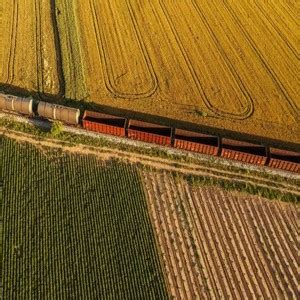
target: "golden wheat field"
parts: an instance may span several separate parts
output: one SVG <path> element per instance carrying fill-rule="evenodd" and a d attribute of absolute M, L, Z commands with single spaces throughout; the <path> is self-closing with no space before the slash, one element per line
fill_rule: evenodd
<path fill-rule="evenodd" d="M 175 178 L 168 172 L 153 173 L 145 171 L 142 175 L 146 195 L 148 196 L 148 205 L 156 237 L 158 247 L 161 254 L 164 272 L 170 295 L 175 299 L 298 299 L 299 294 L 298 267 L 298 244 L 299 206 L 277 202 L 272 202 L 256 196 L 248 196 L 235 192 L 227 192 L 219 188 L 192 186 L 184 180 Z"/>
<path fill-rule="evenodd" d="M 2 4 L 4 32 L 3 53 L 1 57 L 1 82 L 44 93 L 57 94 L 61 90 L 67 99 L 81 100 L 111 107 L 203 125 L 292 142 L 300 143 L 299 39 L 297 33 L 299 22 L 296 0 L 249 1 L 245 0 L 184 0 L 180 1 L 168 0 L 113 0 L 109 1 L 87 0 L 68 1 L 64 0 L 32 0 L 24 2 L 4 0 Z"/>
<path fill-rule="evenodd" d="M 36 1 L 32 0 L 28 1 L 18 1 L 2 0 L 0 4 L 1 20 L 0 73 L 0 84 L 6 85 L 10 85 L 31 91 L 37 91 L 41 94 L 45 94 L 55 95 L 59 93 L 60 86 L 57 70 L 57 53 L 54 38 L 54 32 L 51 19 L 51 10 L 50 1 Z"/>

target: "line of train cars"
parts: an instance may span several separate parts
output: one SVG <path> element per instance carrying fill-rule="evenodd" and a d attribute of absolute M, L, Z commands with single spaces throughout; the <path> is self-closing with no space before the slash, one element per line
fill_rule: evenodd
<path fill-rule="evenodd" d="M 80 117 L 80 110 L 73 108 L 40 101 L 37 104 L 37 109 L 33 109 L 33 99 L 13 96 L 4 94 L 0 94 L 0 109 L 26 115 L 33 115 L 52 120 L 58 120 L 67 124 L 81 126 L 87 130 L 122 137 L 127 137 L 131 139 L 172 147 L 184 150 L 222 157 L 247 163 L 275 168 L 293 172 L 300 173 L 300 152 L 296 152 L 262 146 L 264 145 L 250 143 L 212 135 L 169 127 L 161 125 L 139 121 L 92 111 L 84 111 L 83 117 Z"/>

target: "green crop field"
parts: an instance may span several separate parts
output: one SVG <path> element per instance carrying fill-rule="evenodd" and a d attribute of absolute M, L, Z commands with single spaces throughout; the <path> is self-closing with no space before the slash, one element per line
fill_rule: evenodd
<path fill-rule="evenodd" d="M 30 144 L 19 143 L 7 138 L 2 138 L 3 158 L 2 165 L 3 191 L 3 265 L 2 274 L 4 299 L 65 299 L 69 298 L 80 299 L 162 299 L 168 297 L 161 266 L 155 244 L 154 235 L 147 210 L 147 204 L 140 179 L 134 166 L 112 161 L 105 164 L 94 157 L 65 154 L 57 150 L 38 149 Z"/>

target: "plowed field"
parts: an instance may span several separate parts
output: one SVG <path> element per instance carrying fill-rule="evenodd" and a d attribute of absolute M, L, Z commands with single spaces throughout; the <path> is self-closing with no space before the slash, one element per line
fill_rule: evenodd
<path fill-rule="evenodd" d="M 193 187 L 184 180 L 172 177 L 170 173 L 153 173 L 143 172 L 142 176 L 148 200 L 149 208 L 156 234 L 157 242 L 162 255 L 166 278 L 171 294 L 177 299 L 203 299 L 207 298 L 242 299 L 266 298 L 281 299 L 295 299 L 299 296 L 298 249 L 299 207 L 291 204 L 284 204 L 267 201 L 261 198 L 226 192 L 220 189 L 205 187 Z"/>
<path fill-rule="evenodd" d="M 55 40 L 51 12 L 51 1 L 46 0 L 40 1 L 41 0 L 18 1 L 3 0 L 0 4 L 1 27 L 0 64 L 0 86 L 8 87 L 13 86 L 27 90 L 33 93 L 37 92 L 43 94 L 58 95 L 60 90 L 59 81 L 57 72 L 58 68 L 57 63 L 57 55 L 55 45 Z"/>

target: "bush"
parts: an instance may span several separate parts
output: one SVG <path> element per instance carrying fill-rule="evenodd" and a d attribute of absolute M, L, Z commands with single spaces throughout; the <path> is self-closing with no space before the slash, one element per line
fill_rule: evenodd
<path fill-rule="evenodd" d="M 51 131 L 50 132 L 52 136 L 58 136 L 62 133 L 63 129 L 63 123 L 59 121 L 53 121 L 51 128 Z"/>
<path fill-rule="evenodd" d="M 195 113 L 200 116 L 203 117 L 207 117 L 208 115 L 208 113 L 204 111 L 201 111 L 197 109 L 195 109 Z"/>

